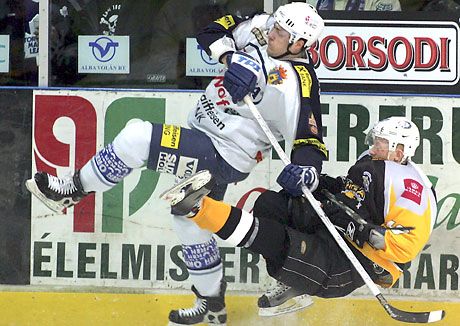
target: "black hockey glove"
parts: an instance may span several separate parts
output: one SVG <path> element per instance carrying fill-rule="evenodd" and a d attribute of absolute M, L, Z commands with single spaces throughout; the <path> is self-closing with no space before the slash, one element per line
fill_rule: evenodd
<path fill-rule="evenodd" d="M 322 192 L 322 190 L 327 189 L 330 193 L 334 194 L 339 193 L 344 189 L 344 183 L 342 177 L 333 178 L 326 174 L 320 174 L 319 177 L 319 184 L 314 193 L 315 198 L 316 198 L 320 201 L 326 200 L 327 198 Z"/>
<path fill-rule="evenodd" d="M 244 96 L 253 92 L 256 86 L 258 80 L 262 77 L 263 73 L 260 63 L 249 55 L 240 51 L 228 54 L 226 60 L 228 68 L 224 75 L 224 79 L 223 84 L 225 88 L 229 93 L 234 103 L 236 103 L 243 100 Z"/>
<path fill-rule="evenodd" d="M 381 236 L 386 230 L 382 227 L 368 222 L 363 219 L 361 223 L 351 217 L 343 210 L 333 203 L 329 201 L 325 201 L 323 204 L 323 209 L 327 216 L 330 218 L 331 222 L 341 230 L 347 238 L 354 242 L 359 248 L 363 248 L 365 242 L 369 242 L 371 234 L 373 234 L 375 240 L 370 244 L 377 249 L 384 249 L 384 240 Z M 375 239 L 375 237 L 376 236 L 380 239 Z"/>

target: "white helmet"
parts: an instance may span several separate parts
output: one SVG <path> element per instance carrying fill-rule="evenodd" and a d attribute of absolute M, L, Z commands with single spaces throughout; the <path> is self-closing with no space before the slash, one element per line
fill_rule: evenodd
<path fill-rule="evenodd" d="M 404 117 L 391 117 L 377 122 L 369 132 L 366 137 L 365 143 L 371 147 L 374 143 L 375 136 L 389 141 L 389 150 L 392 151 L 396 150 L 397 145 L 400 144 L 404 145 L 404 153 L 403 162 L 415 155 L 415 152 L 420 143 L 420 134 L 417 126 L 410 120 Z"/>
<path fill-rule="evenodd" d="M 324 22 L 317 12 L 317 11 L 312 5 L 302 2 L 293 2 L 279 7 L 273 15 L 276 22 L 285 30 L 290 33 L 290 45 L 300 39 L 305 39 L 306 41 L 305 47 L 310 47 L 319 37 L 324 27 Z"/>

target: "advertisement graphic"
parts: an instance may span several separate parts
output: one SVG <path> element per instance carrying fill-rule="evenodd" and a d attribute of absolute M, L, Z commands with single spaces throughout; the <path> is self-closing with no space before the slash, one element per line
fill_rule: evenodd
<path fill-rule="evenodd" d="M 323 91 L 346 92 L 382 92 L 422 94 L 460 94 L 459 30 L 458 17 L 445 13 L 437 15 L 419 12 L 414 16 L 409 13 L 379 12 L 359 12 L 325 11 L 321 14 L 325 20 L 325 27 L 318 40 L 308 49 Z M 187 42 L 187 56 L 186 60 L 187 76 L 216 76 L 222 73 L 221 68 L 217 69 L 215 63 L 197 44 L 195 39 L 189 38 Z"/>
<path fill-rule="evenodd" d="M 174 175 L 160 174 L 142 168 L 135 171 L 110 191 L 86 199 L 63 214 L 55 214 L 37 200 L 32 198 L 31 260 L 31 285 L 88 286 L 106 286 L 165 289 L 176 288 L 189 288 L 188 277 L 177 236 L 172 229 L 168 204 L 158 199 L 158 195 L 174 183 Z M 429 97 L 340 96 L 322 95 L 324 138 L 330 154 L 329 160 L 324 163 L 323 172 L 334 176 L 343 175 L 365 149 L 364 138 L 374 121 L 393 115 L 408 116 L 420 128 L 422 141 L 414 160 L 429 176 L 437 193 L 439 212 L 431 239 L 420 255 L 412 263 L 391 293 L 416 296 L 422 295 L 452 297 L 460 295 L 458 287 L 460 232 L 460 195 L 458 188 L 460 177 L 457 172 L 460 166 L 460 133 L 456 127 L 460 121 L 460 102 L 452 99 Z M 173 125 L 185 126 L 188 113 L 202 94 L 160 92 L 154 93 L 67 91 L 34 91 L 34 136 L 32 173 L 38 169 L 64 176 L 78 168 L 98 150 L 110 142 L 126 123 L 133 119 L 142 119 L 166 124 L 171 140 L 180 135 Z M 231 290 L 260 291 L 271 281 L 266 272 L 263 258 L 244 249 L 221 246 L 220 250 L 224 261 L 224 271 Z M 275 157 L 261 161 L 246 180 L 229 186 L 225 201 L 250 211 L 257 196 L 267 189 L 280 189 L 275 181 L 283 163 Z M 182 177 L 194 172 L 197 163 L 192 159 L 184 158 L 179 171 Z M 367 294 L 367 288 L 361 288 L 356 294 Z"/>
<path fill-rule="evenodd" d="M 318 41 L 309 49 L 319 77 L 322 83 L 363 83 L 371 81 L 375 84 L 391 84 L 428 85 L 455 85 L 459 79 L 459 29 L 458 24 L 452 22 L 370 21 L 358 21 L 328 20 L 325 29 Z"/>
<path fill-rule="evenodd" d="M 211 58 L 205 51 L 197 42 L 196 38 L 186 38 L 186 76 L 213 76 L 222 75 L 226 66 Z"/>
<path fill-rule="evenodd" d="M 96 36 L 78 35 L 78 73 L 92 73 L 115 74 L 129 74 L 130 70 L 130 61 L 129 36 Z"/>
<path fill-rule="evenodd" d="M 0 73 L 5 73 L 9 72 L 9 55 L 10 49 L 9 42 L 10 36 L 8 35 L 0 35 Z"/>

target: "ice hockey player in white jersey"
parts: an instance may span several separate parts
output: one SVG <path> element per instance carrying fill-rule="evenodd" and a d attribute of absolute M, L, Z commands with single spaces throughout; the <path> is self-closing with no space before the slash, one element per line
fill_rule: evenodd
<path fill-rule="evenodd" d="M 191 167 L 192 173 L 206 169 L 213 173 L 216 184 L 209 196 L 222 201 L 228 184 L 244 180 L 257 163 L 268 157 L 271 145 L 242 99 L 249 94 L 277 139 L 284 140 L 287 146 L 292 148 L 291 157 L 292 165 L 282 171 L 277 179 L 282 186 L 291 174 L 298 175 L 312 191 L 318 185 L 318 176 L 327 153 L 323 140 L 318 81 L 307 50 L 318 38 L 325 24 L 313 6 L 298 2 L 280 6 L 273 15 L 261 14 L 245 20 L 232 15 L 225 16 L 211 23 L 197 36 L 199 44 L 214 58 L 227 65 L 227 69 L 223 77 L 216 77 L 208 86 L 189 116 L 189 128 L 172 125 L 164 125 L 143 121 L 130 123 L 104 148 L 82 167 L 77 167 L 73 176 L 60 178 L 41 171 L 25 183 L 29 190 L 52 209 L 58 212 L 77 203 L 92 192 L 105 191 L 113 187 L 133 170 L 146 164 L 148 168 L 160 172 L 171 173 L 181 178 L 187 176 L 184 166 Z M 187 212 L 173 211 L 173 225 L 182 244 L 184 258 L 197 299 L 193 308 L 173 310 L 169 316 L 170 322 L 177 324 L 195 324 L 203 322 L 222 324 L 226 323 L 225 296 L 226 283 L 223 279 L 223 267 L 216 242 L 211 232 L 199 228 L 184 216 Z M 291 196 L 301 196 L 300 184 L 289 185 L 285 189 Z"/>

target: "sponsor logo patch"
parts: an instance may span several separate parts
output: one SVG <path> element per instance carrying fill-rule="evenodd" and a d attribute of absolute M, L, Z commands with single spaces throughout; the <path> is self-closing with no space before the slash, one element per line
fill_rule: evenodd
<path fill-rule="evenodd" d="M 423 189 L 423 185 L 418 182 L 418 181 L 411 179 L 404 179 L 404 187 L 405 189 L 401 196 L 405 198 L 415 202 L 416 204 L 420 205 L 421 200 L 421 196 Z"/>
<path fill-rule="evenodd" d="M 294 67 L 297 72 L 299 76 L 301 89 L 301 93 L 302 97 L 306 98 L 310 98 L 312 81 L 311 76 L 306 67 L 297 65 L 298 66 L 294 66 Z"/>
<path fill-rule="evenodd" d="M 180 179 L 183 179 L 190 176 L 196 172 L 197 170 L 198 163 L 198 159 L 193 158 L 184 156 L 180 156 L 178 166 L 177 168 L 176 177 Z"/>
<path fill-rule="evenodd" d="M 178 149 L 179 145 L 180 139 L 181 128 L 177 126 L 164 124 L 163 129 L 161 141 L 161 146 L 164 147 L 169 148 Z"/>
<path fill-rule="evenodd" d="M 235 25 L 235 22 L 232 16 L 230 15 L 226 15 L 216 20 L 215 22 L 219 24 L 225 28 L 225 29 L 229 29 L 230 27 Z"/>
<path fill-rule="evenodd" d="M 162 152 L 160 152 L 158 157 L 158 161 L 156 171 L 161 173 L 165 173 L 174 174 L 174 172 L 177 160 L 177 156 L 173 154 Z"/>
<path fill-rule="evenodd" d="M 354 237 L 355 230 L 355 226 L 352 222 L 348 222 L 350 223 L 347 225 L 346 233 L 345 234 L 348 238 L 352 240 Z"/>
<path fill-rule="evenodd" d="M 267 41 L 265 35 L 264 37 L 264 32 L 262 31 L 258 28 L 253 28 L 251 31 L 255 37 L 259 45 L 263 46 L 267 44 Z"/>

